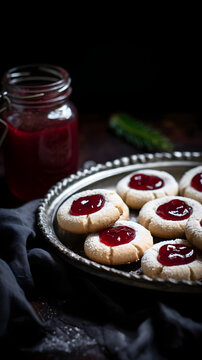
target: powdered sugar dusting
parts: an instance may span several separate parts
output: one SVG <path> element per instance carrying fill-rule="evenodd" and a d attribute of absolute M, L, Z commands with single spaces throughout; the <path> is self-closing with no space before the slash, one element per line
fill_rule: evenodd
<path fill-rule="evenodd" d="M 71 353 L 82 348 L 82 352 L 89 347 L 96 345 L 96 340 L 92 338 L 82 329 L 76 326 L 69 325 L 69 324 L 65 325 L 61 319 L 55 328 L 55 329 L 47 333 L 47 334 L 39 344 L 35 346 L 34 351 L 39 353 L 50 352 L 67 353 Z"/>

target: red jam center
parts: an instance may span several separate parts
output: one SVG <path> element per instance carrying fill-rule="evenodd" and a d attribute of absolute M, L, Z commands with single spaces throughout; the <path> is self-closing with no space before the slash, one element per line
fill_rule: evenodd
<path fill-rule="evenodd" d="M 200 226 L 202 227 L 202 219 L 200 222 Z"/>
<path fill-rule="evenodd" d="M 73 202 L 70 210 L 70 214 L 75 216 L 84 215 L 88 215 L 98 211 L 104 206 L 105 200 L 104 196 L 100 194 L 94 194 L 96 195 L 84 196 L 86 197 L 81 197 Z"/>
<path fill-rule="evenodd" d="M 165 266 L 183 265 L 186 264 L 190 263 L 196 259 L 196 251 L 192 248 L 188 246 L 181 244 L 165 244 L 167 245 L 163 245 L 159 250 L 159 253 L 157 258 L 160 263 Z"/>
<path fill-rule="evenodd" d="M 197 191 L 202 192 L 202 173 L 199 173 L 193 177 L 191 182 L 191 186 L 197 190 Z"/>
<path fill-rule="evenodd" d="M 99 233 L 100 241 L 106 245 L 111 247 L 121 245 L 126 244 L 133 240 L 135 237 L 135 230 L 127 226 L 117 226 L 115 227 L 111 227 L 106 229 Z"/>
<path fill-rule="evenodd" d="M 138 190 L 153 190 L 158 189 L 164 186 L 164 181 L 160 178 L 156 176 L 152 176 L 139 173 L 132 176 L 128 185 L 131 188 Z"/>
<path fill-rule="evenodd" d="M 157 208 L 156 213 L 162 218 L 166 220 L 180 221 L 186 219 L 191 215 L 192 211 L 192 207 L 186 204 L 185 202 L 178 199 L 173 199 L 175 200 L 172 200 L 167 203 L 161 205 Z"/>

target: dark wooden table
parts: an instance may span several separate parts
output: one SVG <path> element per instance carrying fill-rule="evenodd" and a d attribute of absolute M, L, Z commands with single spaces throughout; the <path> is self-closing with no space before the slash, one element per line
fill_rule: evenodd
<path fill-rule="evenodd" d="M 81 166 L 85 160 L 93 160 L 96 162 L 103 162 L 124 156 L 129 156 L 134 153 L 145 152 L 147 149 L 139 149 L 127 143 L 110 132 L 108 125 L 109 114 L 100 115 L 94 114 L 85 114 L 81 116 L 79 133 L 80 135 L 80 153 L 79 162 Z M 159 130 L 171 140 L 174 145 L 174 150 L 179 151 L 198 151 L 202 150 L 202 114 L 186 113 L 172 113 L 146 114 L 137 114 L 138 117 L 146 124 L 155 129 Z"/>

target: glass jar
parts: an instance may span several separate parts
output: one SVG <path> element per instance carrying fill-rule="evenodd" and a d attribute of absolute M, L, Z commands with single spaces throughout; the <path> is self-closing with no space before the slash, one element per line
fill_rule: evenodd
<path fill-rule="evenodd" d="M 4 76 L 2 82 L 3 89 L 2 93 L 7 102 L 7 108 L 1 114 L 1 118 L 6 124 L 8 131 L 3 142 L 3 150 L 5 166 L 5 173 L 8 184 L 11 191 L 16 197 L 24 201 L 30 200 L 44 196 L 50 187 L 63 178 L 76 171 L 78 164 L 78 131 L 77 127 L 78 119 L 76 107 L 69 100 L 69 96 L 71 92 L 70 84 L 71 80 L 68 73 L 63 68 L 50 65 L 36 65 L 27 65 L 11 69 Z"/>

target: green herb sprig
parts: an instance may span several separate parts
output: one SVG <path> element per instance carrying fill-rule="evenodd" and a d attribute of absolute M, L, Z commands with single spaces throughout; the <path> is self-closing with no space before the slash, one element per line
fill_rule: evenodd
<path fill-rule="evenodd" d="M 166 151 L 170 152 L 173 150 L 173 146 L 169 139 L 162 135 L 159 131 L 152 129 L 130 115 L 123 113 L 116 113 L 118 114 L 113 114 L 109 120 L 109 127 L 119 136 L 123 137 L 127 141 L 131 143 L 139 148 L 145 148 L 151 151 L 159 150 L 162 151 Z"/>

